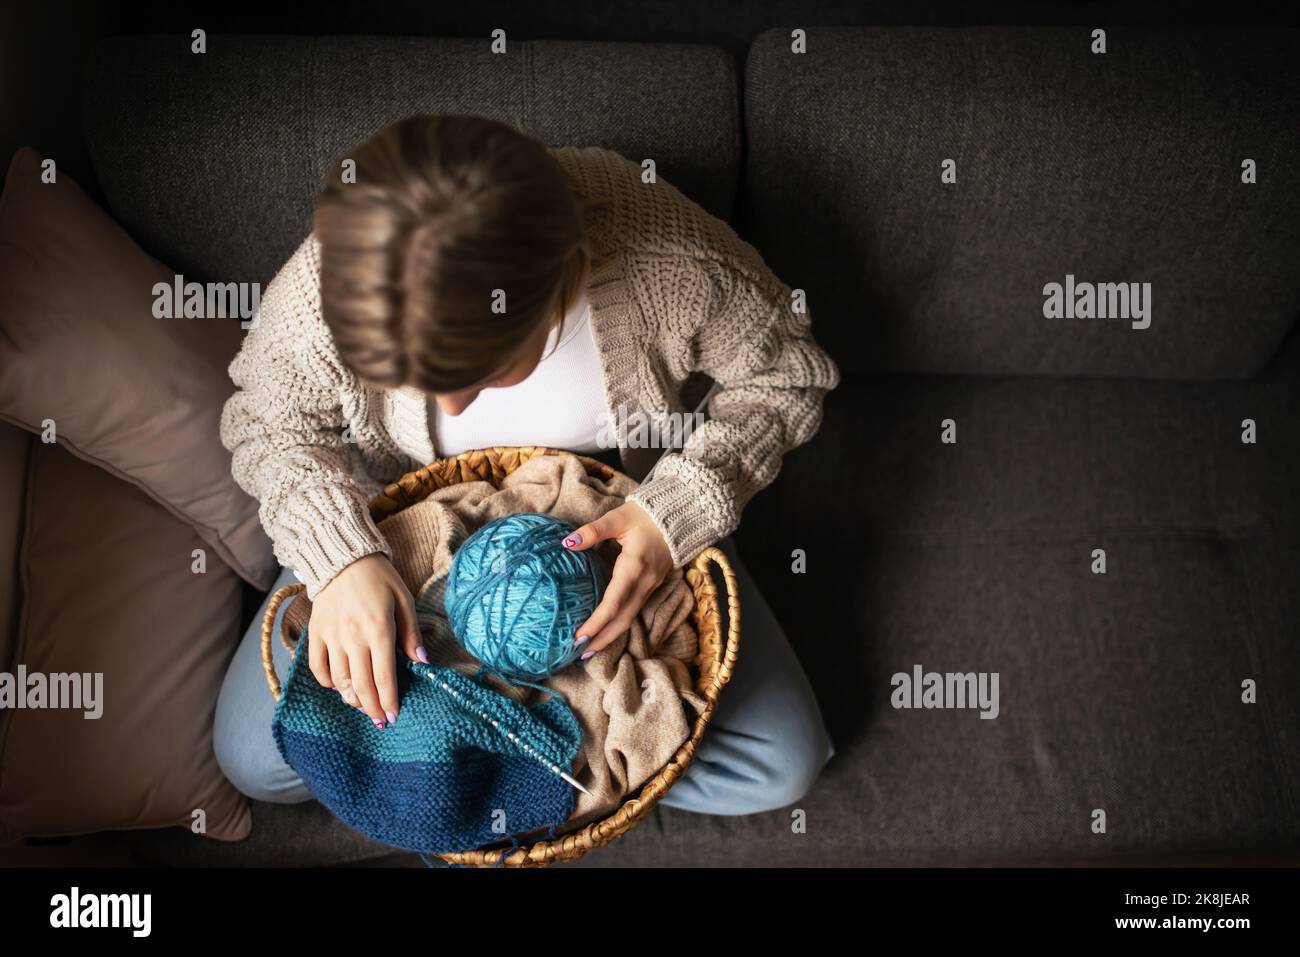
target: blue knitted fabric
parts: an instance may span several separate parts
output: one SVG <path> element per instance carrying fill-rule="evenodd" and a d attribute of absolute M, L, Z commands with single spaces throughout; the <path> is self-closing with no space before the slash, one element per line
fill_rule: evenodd
<path fill-rule="evenodd" d="M 380 731 L 366 715 L 347 704 L 336 691 L 320 687 L 309 667 L 307 633 L 304 629 L 272 718 L 272 733 L 280 753 L 318 799 L 343 823 L 376 840 L 406 850 L 435 854 L 472 850 L 538 829 L 560 826 L 572 815 L 574 789 L 535 758 L 527 755 L 495 728 L 470 711 L 483 711 L 511 730 L 551 764 L 570 774 L 582 741 L 578 719 L 557 696 L 528 709 L 452 669 L 413 663 L 399 656 L 399 718 Z M 438 686 L 444 680 L 465 704 Z"/>

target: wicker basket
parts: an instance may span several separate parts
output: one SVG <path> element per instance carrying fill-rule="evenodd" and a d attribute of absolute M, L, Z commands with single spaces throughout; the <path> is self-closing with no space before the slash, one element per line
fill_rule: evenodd
<path fill-rule="evenodd" d="M 624 834 L 645 817 L 689 767 L 704 732 L 713 715 L 719 695 L 731 676 L 738 651 L 740 615 L 735 575 L 724 553 L 712 546 L 702 551 L 686 569 L 686 578 L 695 596 L 694 616 L 700 643 L 693 671 L 696 692 L 706 700 L 706 707 L 696 720 L 690 736 L 667 764 L 645 783 L 637 795 L 630 798 L 607 817 L 562 836 L 514 848 L 472 850 L 435 856 L 452 865 L 527 867 L 574 860 Z M 563 454 L 550 448 L 524 446 L 475 450 L 437 461 L 408 474 L 383 489 L 370 503 L 370 515 L 377 522 L 421 501 L 433 491 L 462 482 L 484 480 L 497 486 L 504 477 L 536 455 Z M 273 664 L 271 644 L 275 617 L 282 602 L 304 590 L 301 584 L 284 585 L 272 596 L 262 623 L 261 648 L 264 671 L 271 693 L 278 699 L 282 689 Z M 717 565 L 725 585 L 728 629 L 723 641 L 718 590 L 709 565 Z M 621 473 L 596 459 L 578 455 L 589 474 L 606 480 Z"/>

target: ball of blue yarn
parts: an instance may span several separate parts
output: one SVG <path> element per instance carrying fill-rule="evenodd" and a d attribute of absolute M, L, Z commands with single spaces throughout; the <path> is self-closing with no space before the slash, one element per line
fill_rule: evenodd
<path fill-rule="evenodd" d="M 491 521 L 469 536 L 454 555 L 445 592 L 445 607 L 452 630 L 464 647 L 487 666 L 508 677 L 544 678 L 573 662 L 583 650 L 573 644 L 576 629 L 595 611 L 609 578 L 604 563 L 592 548 L 578 553 L 563 546 L 563 539 L 575 529 L 564 521 L 540 513 L 519 513 Z"/>

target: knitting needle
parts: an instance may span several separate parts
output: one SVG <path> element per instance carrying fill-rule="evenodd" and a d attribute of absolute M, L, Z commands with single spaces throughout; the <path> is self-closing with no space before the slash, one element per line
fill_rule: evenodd
<path fill-rule="evenodd" d="M 502 728 L 495 719 L 465 703 L 461 696 L 444 681 L 440 681 L 433 673 L 427 673 L 430 680 L 436 681 L 441 688 L 450 694 L 464 707 L 477 715 L 502 733 L 528 756 L 533 758 L 559 776 L 565 781 L 588 796 L 592 796 L 591 792 L 557 766 L 548 762 L 530 746 L 518 738 L 514 733 Z"/>
<path fill-rule="evenodd" d="M 561 778 L 588 796 L 592 796 L 590 791 L 589 791 L 567 773 L 560 771 L 559 773 Z"/>

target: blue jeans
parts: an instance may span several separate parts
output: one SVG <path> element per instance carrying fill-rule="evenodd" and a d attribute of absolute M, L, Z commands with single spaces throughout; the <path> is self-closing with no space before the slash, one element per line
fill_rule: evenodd
<path fill-rule="evenodd" d="M 676 782 L 660 803 L 699 814 L 740 815 L 787 807 L 804 796 L 834 752 L 810 684 L 780 626 L 740 560 L 730 539 L 719 543 L 737 572 L 743 623 L 736 667 L 686 774 Z M 266 684 L 260 656 L 260 626 L 270 595 L 236 651 L 222 686 L 214 721 L 214 744 L 217 761 L 236 788 L 253 799 L 276 803 L 297 803 L 314 798 L 297 774 L 282 760 L 271 735 L 274 702 Z M 274 663 L 282 680 L 289 670 L 289 653 L 278 638 L 272 641 Z M 298 579 L 286 568 L 271 591 Z"/>

